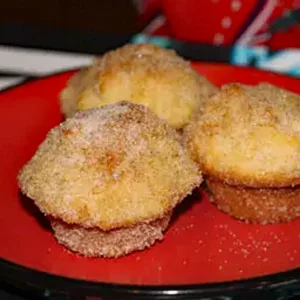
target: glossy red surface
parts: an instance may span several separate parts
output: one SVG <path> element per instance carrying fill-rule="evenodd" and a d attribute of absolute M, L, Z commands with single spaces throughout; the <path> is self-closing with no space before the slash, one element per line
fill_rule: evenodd
<path fill-rule="evenodd" d="M 217 210 L 209 201 L 204 191 L 197 191 L 180 206 L 173 221 L 162 242 L 147 250 L 117 259 L 88 259 L 69 252 L 57 244 L 44 218 L 30 200 L 20 195 L 17 185 L 16 177 L 20 168 L 31 157 L 49 129 L 59 123 L 62 119 L 59 109 L 58 95 L 72 72 L 68 72 L 25 84 L 0 94 L 0 177 L 1 189 L 0 212 L 0 258 L 37 270 L 68 277 L 87 280 L 114 283 L 141 284 L 159 285 L 164 284 L 188 284 L 234 280 L 279 272 L 300 267 L 300 219 L 287 224 L 261 226 L 257 225 L 248 225 L 233 219 Z M 262 81 L 270 82 L 300 93 L 299 80 L 249 69 L 238 68 L 222 65 L 194 64 L 195 68 L 218 85 L 234 81 L 252 84 Z"/>

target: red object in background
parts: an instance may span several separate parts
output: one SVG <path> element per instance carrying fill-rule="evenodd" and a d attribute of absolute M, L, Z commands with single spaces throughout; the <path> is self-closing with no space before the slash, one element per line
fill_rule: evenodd
<path fill-rule="evenodd" d="M 265 44 L 268 46 L 272 49 L 292 48 L 300 48 L 300 25 L 293 27 L 287 32 L 279 32 L 273 36 L 273 38 Z"/>
<path fill-rule="evenodd" d="M 72 73 L 70 72 L 32 82 L 0 94 L 0 131 L 2 143 L 0 145 L 0 180 L 1 184 L 0 219 L 0 258 L 29 268 L 67 277 L 102 282 L 142 285 L 151 284 L 158 285 L 173 284 L 178 285 L 207 283 L 246 278 L 278 272 L 300 267 L 300 218 L 287 224 L 267 225 L 253 225 L 240 222 L 219 211 L 210 203 L 206 194 L 202 190 L 202 197 L 196 193 L 193 198 L 185 199 L 177 212 L 177 216 L 166 233 L 163 241 L 144 251 L 135 253 L 119 259 L 85 258 L 69 252 L 56 242 L 51 230 L 46 226 L 44 217 L 34 205 L 32 200 L 21 196 L 17 184 L 17 175 L 20 169 L 34 153 L 39 144 L 45 137 L 49 129 L 58 124 L 62 120 L 57 97 Z M 216 85 L 237 81 L 248 84 L 255 84 L 262 81 L 272 83 L 300 93 L 299 80 L 256 70 L 223 65 L 203 64 L 197 63 L 192 65 Z"/>
<path fill-rule="evenodd" d="M 275 49 L 296 47 L 300 48 L 300 24 L 292 26 L 287 30 L 279 31 L 270 37 L 262 36 L 276 20 L 285 16 L 291 11 L 295 9 L 300 9 L 300 0 L 204 0 L 144 0 L 144 12 L 140 20 L 145 24 L 153 18 L 151 25 L 147 29 L 147 33 L 165 35 L 182 40 L 220 45 L 231 45 L 235 43 L 246 45 L 259 45 L 263 44 Z M 160 11 L 161 15 L 155 18 L 153 17 Z"/>
<path fill-rule="evenodd" d="M 221 44 L 228 45 L 232 44 L 248 16 L 250 11 L 254 9 L 256 1 L 248 1 L 242 6 L 240 1 L 223 0 L 217 1 L 177 0 L 165 0 L 163 3 L 163 10 L 171 26 L 174 37 L 182 40 L 193 41 L 199 41 L 211 44 Z"/>

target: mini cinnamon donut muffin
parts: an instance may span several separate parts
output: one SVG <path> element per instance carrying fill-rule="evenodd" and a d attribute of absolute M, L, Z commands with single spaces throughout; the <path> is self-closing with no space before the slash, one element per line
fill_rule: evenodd
<path fill-rule="evenodd" d="M 168 223 L 174 207 L 202 181 L 201 173 L 193 160 L 182 146 L 177 132 L 145 107 L 127 102 L 118 103 L 84 111 L 78 113 L 50 131 L 47 137 L 31 160 L 24 166 L 19 175 L 19 185 L 23 193 L 30 197 L 44 214 L 49 216 L 57 240 L 70 249 L 88 256 L 97 256 L 116 257 L 149 247 L 157 240 L 161 240 Z"/>
<path fill-rule="evenodd" d="M 71 78 L 67 86 L 61 93 L 61 108 L 63 113 L 68 117 L 72 116 L 76 111 L 84 110 L 105 105 L 116 102 L 120 99 L 126 99 L 131 102 L 144 105 L 148 107 L 161 118 L 167 121 L 174 127 L 178 129 L 182 128 L 189 120 L 193 112 L 197 110 L 201 102 L 217 90 L 208 80 L 201 76 L 191 67 L 189 63 L 180 57 L 172 50 L 168 50 L 149 44 L 141 44 L 137 45 L 127 45 L 116 50 L 107 53 L 101 57 L 97 58 L 92 65 L 76 74 Z"/>
<path fill-rule="evenodd" d="M 184 132 L 186 142 L 194 158 L 200 165 L 205 175 L 207 184 L 213 196 L 213 200 L 220 209 L 237 218 L 256 223 L 272 223 L 291 220 L 300 215 L 300 192 L 299 188 L 300 180 L 300 97 L 293 93 L 265 83 L 254 86 L 249 86 L 237 84 L 224 85 L 221 90 L 207 101 L 199 113 Z"/>

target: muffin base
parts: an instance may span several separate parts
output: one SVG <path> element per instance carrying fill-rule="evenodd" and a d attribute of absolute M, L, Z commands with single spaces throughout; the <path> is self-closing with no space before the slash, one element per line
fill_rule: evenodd
<path fill-rule="evenodd" d="M 220 210 L 238 219 L 243 220 L 246 222 L 263 224 L 288 222 L 300 216 L 300 186 L 280 188 L 253 188 L 242 186 L 235 186 L 229 185 L 222 181 L 212 178 L 208 178 L 206 181 L 208 187 L 212 195 L 211 200 Z"/>
<path fill-rule="evenodd" d="M 125 228 L 120 228 L 108 231 L 103 231 L 97 228 L 87 228 L 77 225 L 71 225 L 57 219 L 51 219 L 50 221 L 55 237 L 60 244 L 73 251 L 81 254 L 87 257 L 110 257 L 114 258 L 129 254 L 134 251 L 142 250 L 151 246 L 157 241 L 162 240 L 164 231 L 165 231 L 170 221 L 171 213 L 162 218 L 154 221 L 148 224 L 144 223 L 138 224 L 134 226 Z"/>

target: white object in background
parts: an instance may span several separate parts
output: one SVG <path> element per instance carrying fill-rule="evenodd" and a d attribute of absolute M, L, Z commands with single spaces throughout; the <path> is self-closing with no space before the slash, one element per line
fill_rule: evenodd
<path fill-rule="evenodd" d="M 4 89 L 17 84 L 22 82 L 25 78 L 23 77 L 0 77 L 0 91 Z"/>
<path fill-rule="evenodd" d="M 0 68 L 1 72 L 9 72 L 32 75 L 35 76 L 47 75 L 53 73 L 84 66 L 90 64 L 94 57 L 93 55 L 89 55 L 74 53 L 69 53 L 57 51 L 31 49 L 7 46 L 0 45 Z"/>
<path fill-rule="evenodd" d="M 300 51 L 297 49 L 287 49 L 283 51 L 273 55 L 267 60 L 263 60 L 258 62 L 257 67 L 264 69 L 264 70 L 273 71 L 284 73 L 288 73 L 293 70 L 300 69 Z"/>

